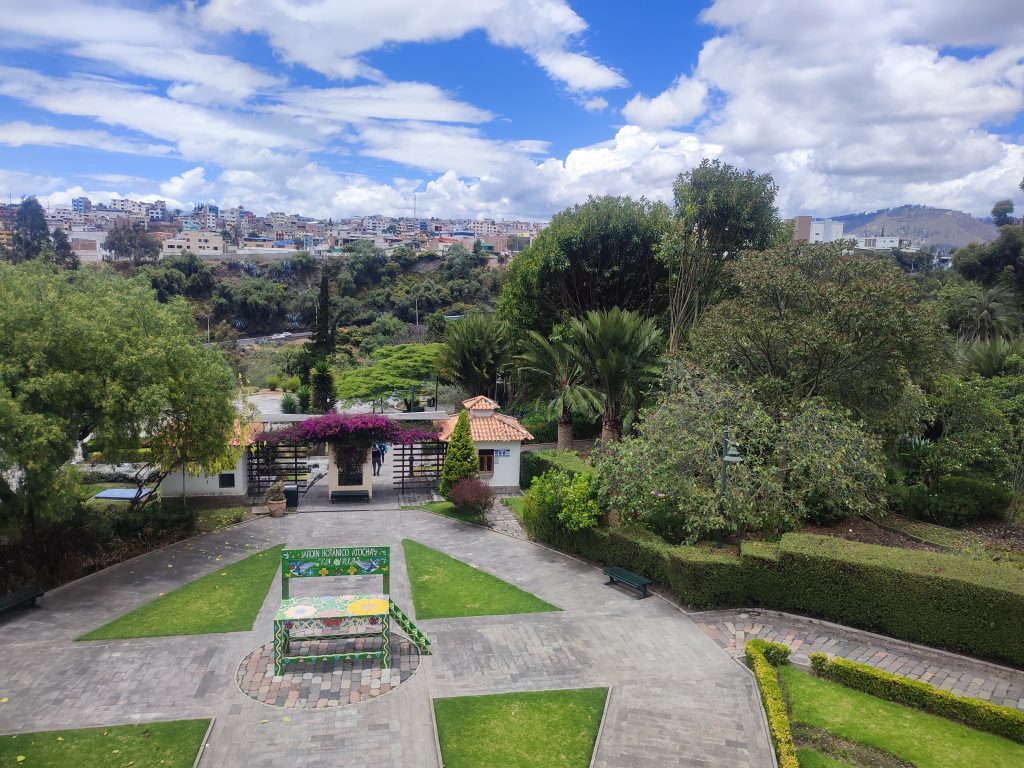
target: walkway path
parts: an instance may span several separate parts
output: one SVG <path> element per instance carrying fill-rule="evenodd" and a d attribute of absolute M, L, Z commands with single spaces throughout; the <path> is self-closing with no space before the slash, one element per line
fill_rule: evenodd
<path fill-rule="evenodd" d="M 436 697 L 569 687 L 611 686 L 607 723 L 596 754 L 596 766 L 648 768 L 689 765 L 768 768 L 773 762 L 753 678 L 673 606 L 657 598 L 639 601 L 632 594 L 605 586 L 598 570 L 533 544 L 428 513 L 394 509 L 350 510 L 338 506 L 328 511 L 259 519 L 126 562 L 47 594 L 36 609 L 17 612 L 0 621 L 0 699 L 0 732 L 11 733 L 196 717 L 217 717 L 201 767 L 256 768 L 261 766 L 365 764 L 425 768 L 436 766 L 431 700 Z M 253 631 L 227 634 L 76 643 L 74 637 L 183 584 L 261 549 L 286 541 L 290 546 L 392 545 L 392 593 L 400 606 L 413 611 L 400 540 L 414 539 L 507 580 L 564 609 L 556 613 L 418 621 L 436 649 L 409 680 L 383 697 L 353 705 L 314 710 L 286 710 L 261 704 L 238 691 L 234 675 L 242 658 L 268 640 L 281 586 L 275 578 Z M 312 594 L 323 585 L 308 579 L 291 587 L 294 594 Z"/>
<path fill-rule="evenodd" d="M 1024 671 L 1004 667 L 952 653 L 945 652 L 818 620 L 774 611 L 752 610 L 715 611 L 690 614 L 704 632 L 734 656 L 742 656 L 745 641 L 758 638 L 785 644 L 793 650 L 791 658 L 797 664 L 809 664 L 810 652 L 828 653 L 914 679 L 948 690 L 955 694 L 987 700 L 997 704 L 1024 710 Z"/>

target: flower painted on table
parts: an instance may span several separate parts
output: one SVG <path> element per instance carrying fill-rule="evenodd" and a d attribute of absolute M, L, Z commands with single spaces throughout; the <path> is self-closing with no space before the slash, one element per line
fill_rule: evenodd
<path fill-rule="evenodd" d="M 326 567 L 322 567 L 318 572 L 320 576 L 325 576 L 329 575 L 330 571 Z"/>
<path fill-rule="evenodd" d="M 348 613 L 355 616 L 376 615 L 382 614 L 388 612 L 390 603 L 386 600 L 378 598 L 361 598 L 351 602 L 348 607 Z"/>
<path fill-rule="evenodd" d="M 285 617 L 293 619 L 307 618 L 313 616 L 316 612 L 316 607 L 309 605 L 297 605 L 289 607 L 285 611 Z"/>
<path fill-rule="evenodd" d="M 350 575 L 355 575 L 358 571 L 358 570 L 355 566 L 351 566 L 347 569 L 347 573 Z"/>

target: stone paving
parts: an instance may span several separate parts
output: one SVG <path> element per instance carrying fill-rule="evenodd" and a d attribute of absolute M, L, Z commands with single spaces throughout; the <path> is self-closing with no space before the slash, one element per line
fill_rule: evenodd
<path fill-rule="evenodd" d="M 925 682 L 958 695 L 982 699 L 1000 705 L 1024 710 L 1024 672 L 959 655 L 901 641 L 815 619 L 772 611 L 751 609 L 717 611 L 689 614 L 704 632 L 734 656 L 741 657 L 746 640 L 757 638 L 784 644 L 792 649 L 791 659 L 794 663 L 808 665 L 810 652 L 819 652 L 870 665 L 889 672 Z"/>
<path fill-rule="evenodd" d="M 643 600 L 605 585 L 599 570 L 527 542 L 423 512 L 393 509 L 352 510 L 337 506 L 328 511 L 258 519 L 123 563 L 48 593 L 35 609 L 19 611 L 0 619 L 0 722 L 0 733 L 11 733 L 200 717 L 217 718 L 199 768 L 258 768 L 262 766 L 367 764 L 424 768 L 438 767 L 431 700 L 435 697 L 560 688 L 607 686 L 612 688 L 603 732 L 593 762 L 601 768 L 683 766 L 769 767 L 774 764 L 753 677 L 673 606 L 657 598 Z M 268 644 L 280 593 L 279 576 L 272 585 L 252 631 L 211 635 L 75 642 L 74 638 L 181 585 L 261 549 L 284 542 L 294 547 L 392 545 L 391 596 L 410 615 L 413 608 L 400 541 L 411 538 L 506 580 L 565 610 L 555 613 L 428 620 L 416 623 L 431 638 L 433 655 L 420 657 L 419 669 L 388 694 L 346 706 L 273 707 L 244 695 L 236 682 L 237 672 L 254 649 Z M 321 593 L 327 580 L 307 579 L 292 585 L 293 597 Z M 344 588 L 372 590 L 379 580 L 353 577 Z M 319 706 L 324 681 L 322 674 L 315 700 Z M 310 675 L 307 702 L 315 696 Z"/>
<path fill-rule="evenodd" d="M 392 667 L 382 671 L 378 659 L 337 662 L 295 662 L 287 665 L 282 676 L 275 677 L 273 671 L 273 643 L 269 642 L 253 650 L 241 663 L 236 674 L 236 682 L 243 693 L 264 704 L 288 708 L 321 708 L 354 704 L 386 694 L 411 677 L 419 667 L 420 659 L 419 651 L 411 641 L 393 631 Z M 346 640 L 329 640 L 291 641 L 295 655 L 316 655 L 380 650 L 381 639 L 378 635 Z"/>
<path fill-rule="evenodd" d="M 504 498 L 499 498 L 495 502 L 491 510 L 486 514 L 487 525 L 494 530 L 519 539 L 527 541 L 528 537 L 515 513 L 504 502 Z"/>

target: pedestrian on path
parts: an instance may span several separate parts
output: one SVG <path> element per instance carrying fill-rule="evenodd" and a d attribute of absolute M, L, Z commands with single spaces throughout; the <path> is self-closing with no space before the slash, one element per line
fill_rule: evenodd
<path fill-rule="evenodd" d="M 379 476 L 383 461 L 383 455 L 380 444 L 374 444 L 372 448 L 371 459 L 372 457 L 372 468 L 374 476 Z"/>

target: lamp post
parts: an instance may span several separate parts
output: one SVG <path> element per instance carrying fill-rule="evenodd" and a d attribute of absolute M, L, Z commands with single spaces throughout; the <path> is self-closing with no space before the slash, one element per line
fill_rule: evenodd
<path fill-rule="evenodd" d="M 735 445 L 731 443 L 729 426 L 723 430 L 722 444 L 721 475 L 719 501 L 719 514 L 722 515 L 724 511 L 724 499 L 727 482 L 727 471 L 728 465 L 742 462 L 743 458 L 736 449 Z M 721 547 L 721 534 L 717 538 L 716 545 Z"/>

